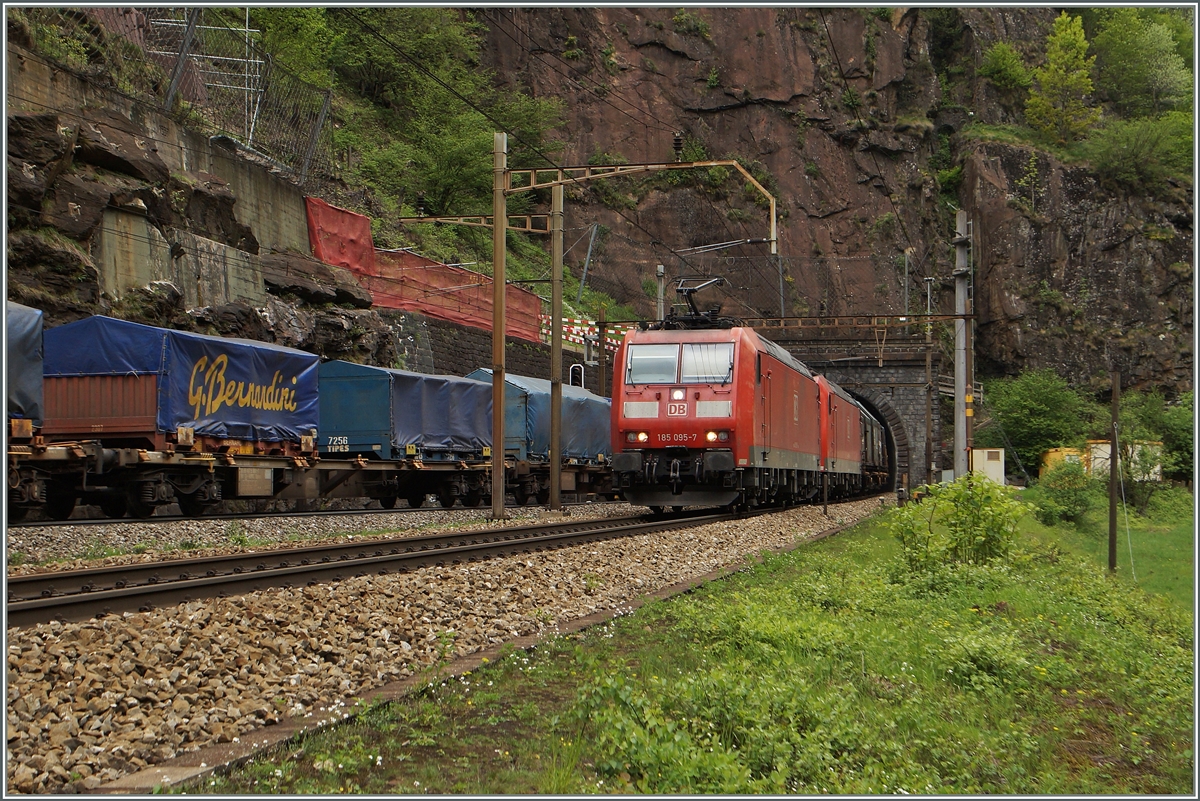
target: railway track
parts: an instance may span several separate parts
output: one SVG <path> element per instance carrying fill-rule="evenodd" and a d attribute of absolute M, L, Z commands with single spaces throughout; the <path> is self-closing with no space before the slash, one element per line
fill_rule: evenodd
<path fill-rule="evenodd" d="M 57 620 L 82 620 L 106 614 L 148 610 L 205 598 L 234 595 L 276 587 L 291 588 L 355 577 L 405 572 L 433 565 L 458 564 L 492 558 L 562 548 L 592 540 L 637 535 L 670 528 L 688 527 L 737 518 L 736 514 L 698 511 L 648 517 L 604 518 L 472 531 L 219 555 L 207 557 L 14 576 L 8 577 L 7 625 L 25 626 Z"/>
<path fill-rule="evenodd" d="M 31 528 L 49 528 L 67 526 L 92 526 L 133 523 L 168 523 L 192 521 L 223 521 L 277 518 L 334 517 L 374 514 L 393 514 L 404 515 L 418 513 L 475 511 L 486 515 L 490 509 L 456 506 L 448 509 L 437 505 L 420 507 L 351 509 L 308 511 L 206 514 L 198 517 L 183 515 L 156 515 L 146 518 L 114 518 L 108 517 L 26 521 L 8 523 L 6 527 L 12 529 Z M 595 501 L 585 503 L 575 502 L 561 504 L 565 508 L 584 506 L 593 507 L 624 502 L 620 501 Z M 509 504 L 504 508 L 512 510 L 525 510 L 541 508 L 536 506 Z"/>

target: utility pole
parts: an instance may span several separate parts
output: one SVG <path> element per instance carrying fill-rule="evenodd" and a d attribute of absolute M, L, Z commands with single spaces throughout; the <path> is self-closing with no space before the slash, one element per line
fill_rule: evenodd
<path fill-rule="evenodd" d="M 657 320 L 661 321 L 665 319 L 665 307 L 664 303 L 665 285 L 665 270 L 664 265 L 659 264 L 656 268 L 657 292 L 657 297 L 656 312 Z"/>
<path fill-rule="evenodd" d="M 925 423 L 926 435 L 925 449 L 926 483 L 932 485 L 935 481 L 933 474 L 933 435 L 932 422 L 934 391 L 932 376 L 932 323 L 926 321 L 925 328 L 925 361 L 926 395 Z M 931 291 L 934 278 L 930 276 L 924 278 L 926 289 L 926 316 L 931 315 Z"/>
<path fill-rule="evenodd" d="M 776 253 L 776 257 L 778 268 L 780 300 L 780 318 L 786 316 L 784 284 L 784 274 L 782 256 Z"/>
<path fill-rule="evenodd" d="M 1121 385 L 1119 371 L 1112 371 L 1112 392 L 1110 446 L 1109 518 L 1108 545 L 1108 568 L 1111 573 L 1116 571 L 1117 526 L 1119 466 L 1118 426 Z"/>
<path fill-rule="evenodd" d="M 966 329 L 968 268 L 967 263 L 967 249 L 969 240 L 967 236 L 967 215 L 965 210 L 959 210 L 956 215 L 956 235 L 953 241 L 956 253 L 954 275 L 955 281 L 955 384 L 954 467 L 955 480 L 969 473 L 967 430 L 967 418 L 972 413 L 968 404 L 967 371 L 967 334 Z"/>
<path fill-rule="evenodd" d="M 550 511 L 561 511 L 562 432 L 561 428 L 562 406 L 562 281 L 563 259 L 563 220 L 564 188 L 561 182 L 552 187 L 551 229 L 552 279 L 551 390 L 550 494 L 549 505 Z"/>
<path fill-rule="evenodd" d="M 598 366 L 598 394 L 602 397 L 606 396 L 606 311 L 604 306 L 601 306 L 598 313 L 598 335 L 599 343 Z"/>
<path fill-rule="evenodd" d="M 506 285 L 505 270 L 507 217 L 505 187 L 507 171 L 507 134 L 499 132 L 494 134 L 493 233 L 493 376 L 492 461 L 492 520 L 505 520 L 505 434 L 504 430 L 505 394 L 505 311 Z"/>

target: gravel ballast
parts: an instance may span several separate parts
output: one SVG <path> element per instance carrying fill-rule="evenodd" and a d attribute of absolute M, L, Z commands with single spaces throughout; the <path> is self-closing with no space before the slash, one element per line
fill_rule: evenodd
<path fill-rule="evenodd" d="M 10 792 L 85 791 L 188 751 L 247 738 L 256 730 L 293 717 L 322 716 L 351 704 L 369 690 L 419 673 L 446 658 L 465 655 L 602 611 L 616 609 L 649 592 L 741 562 L 750 554 L 787 547 L 827 529 L 863 518 L 880 508 L 879 498 L 831 505 L 829 518 L 817 507 L 801 507 L 775 514 L 458 566 L 424 568 L 407 574 L 357 578 L 332 584 L 192 602 L 168 609 L 111 616 L 81 623 L 53 623 L 7 630 L 7 787 Z M 266 538 L 255 527 L 279 531 L 306 527 L 305 540 L 339 531 L 372 529 L 377 524 L 362 518 L 322 517 L 242 522 L 249 538 Z M 168 547 L 185 539 L 220 550 L 215 540 L 204 540 L 204 521 L 163 524 L 114 524 L 137 544 L 158 536 Z M 49 550 L 33 529 L 18 529 L 25 539 L 8 547 L 30 555 Z M 476 512 L 430 512 L 449 517 L 443 523 L 491 526 Z M 604 506 L 595 514 L 630 514 L 630 508 Z M 85 528 L 85 537 L 105 536 L 93 528 Z M 64 528 L 51 528 L 49 536 L 62 538 Z M 224 538 L 223 526 L 208 522 Z"/>

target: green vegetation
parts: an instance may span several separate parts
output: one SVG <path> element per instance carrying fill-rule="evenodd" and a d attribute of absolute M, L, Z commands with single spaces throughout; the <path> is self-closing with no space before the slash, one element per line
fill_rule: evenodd
<path fill-rule="evenodd" d="M 1194 135 L 1191 115 L 1180 112 L 1171 112 L 1160 117 L 1108 121 L 1085 142 L 1085 154 L 1103 182 L 1116 186 L 1125 186 L 1138 191 L 1152 191 L 1162 189 L 1169 178 L 1190 172 L 1192 167 Z"/>
<path fill-rule="evenodd" d="M 1194 574 L 1192 557 L 1195 540 L 1194 496 L 1186 488 L 1165 486 L 1153 496 L 1144 513 L 1123 504 L 1118 504 L 1117 574 L 1136 581 L 1144 591 L 1167 598 L 1180 610 L 1192 610 L 1195 602 Z M 1097 568 L 1106 568 L 1108 563 L 1108 511 L 1107 484 L 1105 480 L 1087 478 L 1087 510 L 1073 521 L 1060 521 L 1052 527 L 1027 519 L 1023 525 L 1025 536 L 1033 547 L 1056 548 L 1080 555 Z M 1025 500 L 1040 507 L 1044 503 L 1045 481 L 1022 493 Z"/>
<path fill-rule="evenodd" d="M 570 60 L 578 60 L 584 55 L 584 51 L 579 46 L 577 39 L 574 35 L 568 35 L 564 45 L 564 49 L 562 54 L 563 58 Z"/>
<path fill-rule="evenodd" d="M 454 679 L 431 675 L 427 689 L 392 704 L 374 706 L 350 724 L 290 742 L 230 773 L 177 791 L 219 793 L 520 793 L 1069 794 L 1188 793 L 1193 781 L 1193 625 L 1190 605 L 1147 594 L 1126 581 L 1128 561 L 1111 578 L 1088 550 L 1091 533 L 1044 527 L 1027 516 L 1007 549 L 984 560 L 908 562 L 890 531 L 906 510 L 895 510 L 846 534 L 765 559 L 733 576 L 573 636 L 557 638 Z M 1157 585 L 1190 585 L 1190 543 L 1151 566 L 1136 549 L 1139 582 L 1148 570 L 1170 572 Z M 1181 532 L 1156 538 L 1154 548 L 1191 540 Z M 997 495 L 982 505 L 1013 509 L 1014 500 Z M 1182 506 L 1172 519 L 1180 530 L 1191 511 Z"/>
<path fill-rule="evenodd" d="M 1047 40 L 1047 60 L 1045 65 L 1033 71 L 1035 86 L 1026 102 L 1026 116 L 1031 126 L 1058 142 L 1065 143 L 1082 137 L 1100 117 L 1100 111 L 1088 106 L 1086 101 L 1093 87 L 1090 71 L 1096 56 L 1086 56 L 1087 44 L 1080 19 L 1068 15 L 1065 11 L 1055 20 L 1054 29 Z"/>
<path fill-rule="evenodd" d="M 1032 77 L 1021 56 L 1012 46 L 1005 42 L 998 42 L 986 51 L 978 73 L 988 79 L 1000 89 L 1027 89 L 1032 83 Z"/>
<path fill-rule="evenodd" d="M 1085 513 L 1096 504 L 1098 491 L 1102 491 L 1097 481 L 1087 476 L 1081 463 L 1064 461 L 1048 470 L 1037 482 L 1036 518 L 1044 525 L 1053 526 L 1064 520 L 1074 522 L 1080 521 Z"/>
<path fill-rule="evenodd" d="M 1097 91 L 1125 117 L 1156 116 L 1169 109 L 1190 107 L 1194 80 L 1183 57 L 1177 51 L 1173 29 L 1134 8 L 1110 8 L 1103 10 L 1099 20 L 1099 29 L 1091 44 L 1096 54 Z"/>
<path fill-rule="evenodd" d="M 711 39 L 710 27 L 708 21 L 697 15 L 680 8 L 677 13 L 671 18 L 675 31 L 681 34 L 695 36 L 706 40 Z"/>
<path fill-rule="evenodd" d="M 909 504 L 891 514 L 888 525 L 901 544 L 904 561 L 911 572 L 929 570 L 948 564 L 988 564 L 1007 555 L 1011 549 L 1018 522 L 1030 511 L 1028 506 L 1014 498 L 1012 490 L 976 474 L 969 474 L 951 483 L 928 486 L 922 502 Z"/>
<path fill-rule="evenodd" d="M 1082 445 L 1086 434 L 1090 432 L 1090 420 L 1099 414 L 1099 406 L 1068 386 L 1066 382 L 1050 369 L 1025 372 L 1018 377 L 985 382 L 984 407 L 991 413 L 994 424 L 980 427 L 975 434 L 975 445 L 987 448 L 1006 447 L 1018 458 L 1026 473 L 1035 474 L 1043 452 L 1056 447 Z"/>

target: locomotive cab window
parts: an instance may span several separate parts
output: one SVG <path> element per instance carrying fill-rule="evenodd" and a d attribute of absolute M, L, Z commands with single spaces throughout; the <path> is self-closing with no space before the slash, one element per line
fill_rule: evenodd
<path fill-rule="evenodd" d="M 626 385 L 676 383 L 678 374 L 679 344 L 644 344 L 642 345 L 630 345 L 628 349 Z"/>
<path fill-rule="evenodd" d="M 732 378 L 734 346 L 732 342 L 727 343 L 683 344 L 681 383 L 728 383 Z"/>

